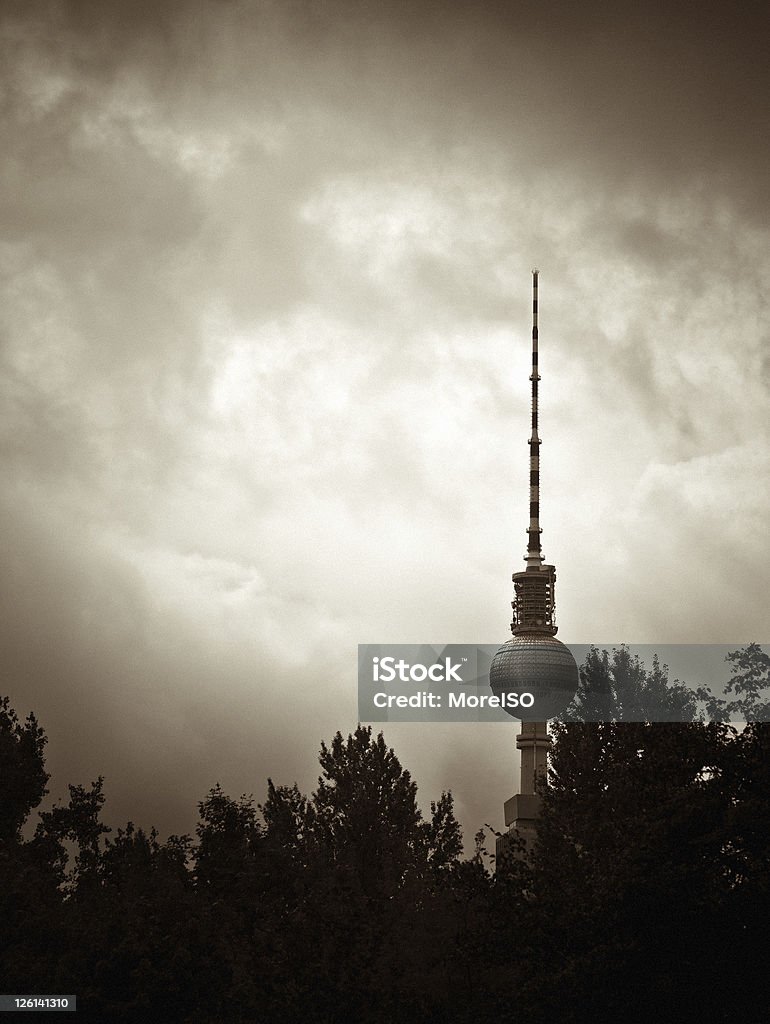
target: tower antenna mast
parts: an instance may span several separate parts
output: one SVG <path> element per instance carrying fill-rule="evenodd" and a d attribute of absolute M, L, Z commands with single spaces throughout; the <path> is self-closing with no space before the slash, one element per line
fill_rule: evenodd
<path fill-rule="evenodd" d="M 555 567 L 544 563 L 541 544 L 540 507 L 540 451 L 541 441 L 538 431 L 538 386 L 540 379 L 538 357 L 538 269 L 533 269 L 532 274 L 532 366 L 530 378 L 531 384 L 531 432 L 529 440 L 529 518 L 527 551 L 524 557 L 526 564 L 526 571 L 513 573 L 514 590 L 512 632 L 514 636 L 539 634 L 554 636 L 558 630 L 555 624 Z"/>
<path fill-rule="evenodd" d="M 533 298 L 532 303 L 532 371 L 530 376 L 531 386 L 531 435 L 529 440 L 530 458 L 530 515 L 528 531 L 529 538 L 526 559 L 528 569 L 540 569 L 543 562 L 540 538 L 542 531 L 539 521 L 539 450 L 541 442 L 538 435 L 538 383 L 541 379 L 538 370 L 538 270 L 533 268 L 532 275 Z"/>

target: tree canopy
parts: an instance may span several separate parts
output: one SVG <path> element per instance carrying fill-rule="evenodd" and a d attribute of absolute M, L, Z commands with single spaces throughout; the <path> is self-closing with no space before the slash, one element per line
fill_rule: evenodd
<path fill-rule="evenodd" d="M 720 720 L 676 723 L 625 721 L 625 714 L 685 701 L 657 664 L 648 672 L 623 650 L 590 653 L 584 676 L 604 686 L 617 720 L 557 723 L 536 843 L 490 873 L 483 828 L 466 857 L 450 792 L 420 809 L 417 785 L 383 737 L 363 725 L 320 746 L 318 787 L 308 796 L 292 785 L 269 783 L 262 805 L 248 795 L 232 798 L 216 783 L 200 802 L 196 834 L 165 839 L 130 822 L 112 832 L 104 825 L 105 782 L 69 786 L 68 801 L 30 816 L 46 792 L 45 734 L 32 715 L 22 722 L 5 699 L 0 702 L 0 973 L 6 992 L 75 992 L 83 1021 L 210 1023 L 215 1022 L 459 1022 L 527 1019 L 535 1024 L 663 1020 L 696 1024 L 757 1019 L 770 983 L 761 956 L 770 902 L 770 726 L 756 720 L 739 730 Z M 760 717 L 769 666 L 761 649 L 752 644 L 732 658 L 734 701 Z"/>

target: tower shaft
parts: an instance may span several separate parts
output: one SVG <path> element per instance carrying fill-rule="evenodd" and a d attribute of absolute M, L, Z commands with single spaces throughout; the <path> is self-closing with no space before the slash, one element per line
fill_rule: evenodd
<path fill-rule="evenodd" d="M 523 722 L 515 744 L 520 752 L 520 779 L 519 792 L 504 803 L 504 816 L 505 826 L 517 833 L 529 844 L 535 836 L 540 809 L 541 799 L 536 789 L 546 781 L 547 761 L 551 743 L 546 722 Z M 505 834 L 497 839 L 496 852 L 500 858 L 507 856 L 509 838 Z"/>

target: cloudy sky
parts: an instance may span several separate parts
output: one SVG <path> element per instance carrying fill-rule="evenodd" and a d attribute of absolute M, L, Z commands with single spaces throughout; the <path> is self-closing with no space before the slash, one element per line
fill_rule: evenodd
<path fill-rule="evenodd" d="M 2 687 L 21 714 L 34 709 L 48 733 L 54 794 L 104 773 L 108 821 L 156 824 L 163 833 L 193 829 L 196 803 L 217 780 L 231 793 L 264 796 L 266 776 L 313 789 L 319 741 L 355 727 L 357 643 L 494 643 L 507 637 L 512 569 L 520 569 L 526 540 L 530 268 L 540 267 L 542 512 L 544 555 L 557 565 L 560 635 L 566 642 L 743 643 L 767 638 L 768 350 L 768 86 L 762 4 L 366 2 L 296 0 L 4 1 L 1 28 L 0 371 L 2 442 Z M 385 734 L 418 781 L 423 806 L 451 786 L 468 836 L 484 821 L 502 824 L 502 804 L 514 791 L 514 725 L 397 725 Z"/>

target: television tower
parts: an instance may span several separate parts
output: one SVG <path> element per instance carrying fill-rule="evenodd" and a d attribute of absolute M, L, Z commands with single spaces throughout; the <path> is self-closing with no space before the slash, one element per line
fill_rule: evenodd
<path fill-rule="evenodd" d="M 517 738 L 517 747 L 521 753 L 521 778 L 519 792 L 505 803 L 505 824 L 510 832 L 518 832 L 525 838 L 533 837 L 540 805 L 537 787 L 546 784 L 547 756 L 551 741 L 548 733 L 547 720 L 562 711 L 574 696 L 578 683 L 577 665 L 569 649 L 556 638 L 555 609 L 555 566 L 544 563 L 541 545 L 539 486 L 540 482 L 540 439 L 538 431 L 538 384 L 541 379 L 538 370 L 538 270 L 532 270 L 533 300 L 531 396 L 531 431 L 529 442 L 530 487 L 528 539 L 524 571 L 513 572 L 514 594 L 511 628 L 512 638 L 502 645 L 495 655 L 490 668 L 490 685 L 495 695 L 531 693 L 534 698 L 530 719 L 520 706 L 515 717 L 522 719 L 522 729 Z M 508 835 L 503 835 L 497 844 L 498 857 L 508 848 Z"/>

